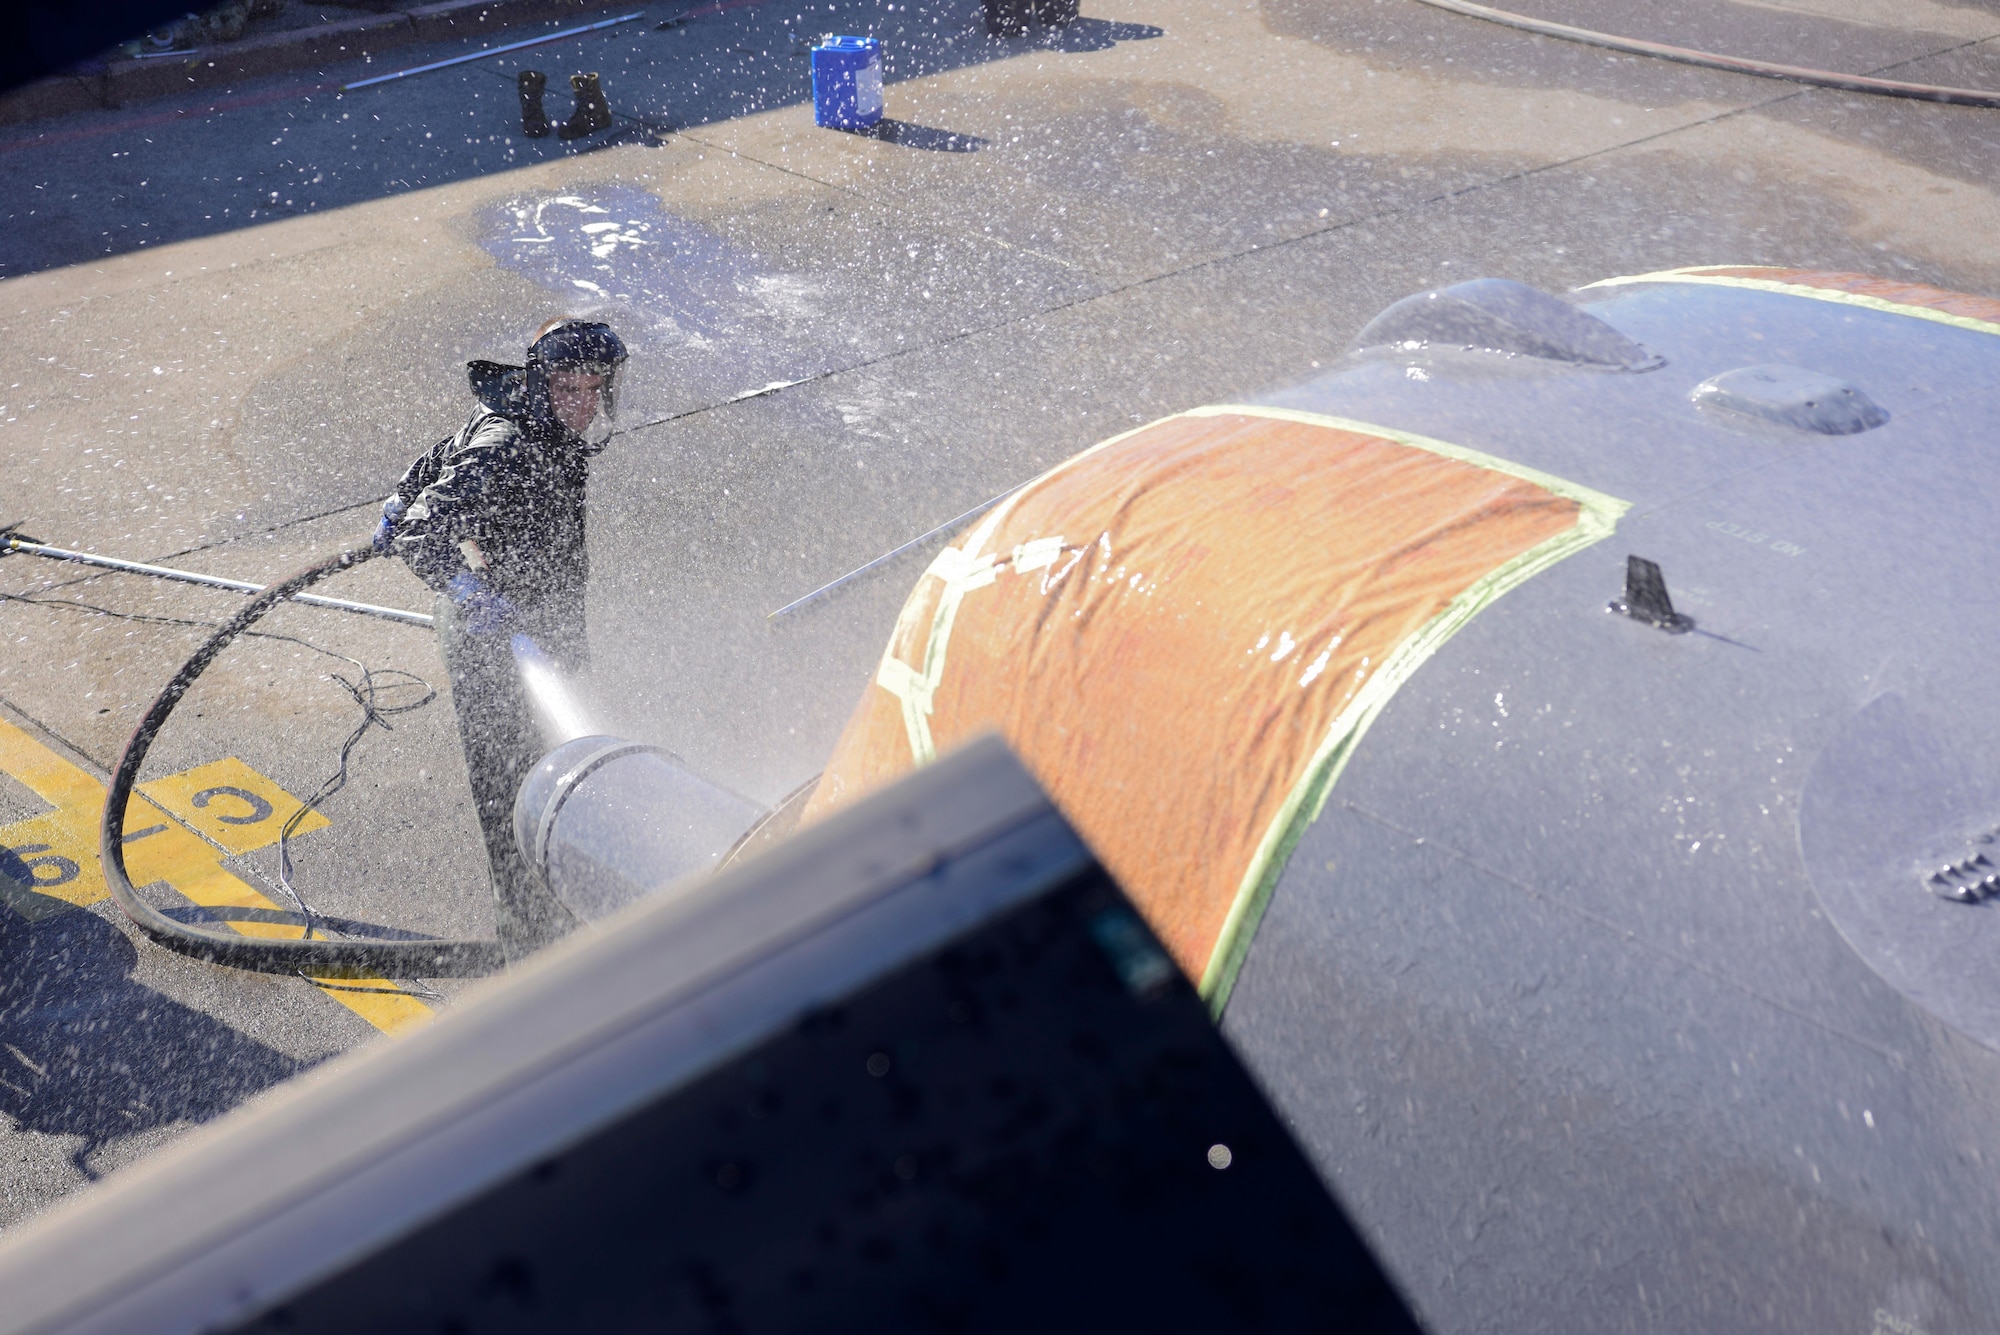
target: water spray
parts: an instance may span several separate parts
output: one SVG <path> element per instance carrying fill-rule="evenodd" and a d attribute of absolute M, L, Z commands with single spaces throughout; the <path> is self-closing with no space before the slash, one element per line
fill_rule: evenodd
<path fill-rule="evenodd" d="M 575 687 L 533 639 L 526 634 L 516 633 L 511 637 L 510 647 L 525 693 L 547 746 L 554 748 L 577 738 L 597 734 L 601 730 L 593 725 Z"/>

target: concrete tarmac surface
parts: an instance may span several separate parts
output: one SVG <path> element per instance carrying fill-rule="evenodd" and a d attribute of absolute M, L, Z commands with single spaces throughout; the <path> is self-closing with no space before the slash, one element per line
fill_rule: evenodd
<path fill-rule="evenodd" d="M 660 744 L 718 783 L 772 804 L 819 771 L 932 544 L 775 623 L 766 614 L 1108 435 L 1160 415 L 1301 377 L 1337 357 L 1372 314 L 1412 291 L 1488 274 L 1560 291 L 1604 277 L 1702 263 L 1754 263 L 1866 272 L 2000 294 L 2000 112 L 1841 93 L 1608 53 L 1393 0 L 1103 0 L 1068 30 L 994 41 L 967 0 L 793 7 L 765 0 L 659 27 L 682 8 L 658 3 L 625 28 L 345 94 L 338 84 L 469 50 L 447 44 L 169 101 L 12 127 L 0 145 L 0 518 L 51 544 L 264 582 L 363 541 L 407 460 L 465 419 L 467 358 L 518 361 L 528 332 L 554 313 L 597 314 L 631 343 L 617 439 L 592 469 L 591 707 L 602 730 Z M 89 808 L 142 711 L 239 595 L 10 556 L 0 570 L 0 840 L 36 870 L 0 914 L 0 1228 L 322 1059 L 447 1005 L 465 983 L 395 979 L 389 999 L 186 962 L 141 938 L 94 886 L 96 812 Z M 441 660 L 428 631 L 292 605 L 226 653 L 174 716 L 144 775 L 261 794 L 272 810 L 193 858 L 255 901 L 286 909 L 271 821 L 330 777 L 361 713 L 348 689 L 372 668 L 391 701 L 437 697 L 365 735 L 323 825 L 293 841 L 296 891 L 323 915 L 430 935 L 484 935 L 493 917 Z M 1600 0 L 1534 0 L 1534 16 L 1735 55 L 1961 87 L 2000 88 L 2000 0 L 1713 0 L 1641 7 Z M 889 120 L 871 136 L 814 128 L 805 44 L 827 30 L 883 39 Z M 513 72 L 546 70 L 552 119 L 568 115 L 567 74 L 598 70 L 619 125 L 575 144 L 521 135 Z M 396 563 L 378 561 L 319 590 L 427 612 L 430 593 Z M 170 877 L 147 892 L 189 914 L 208 901 Z"/>

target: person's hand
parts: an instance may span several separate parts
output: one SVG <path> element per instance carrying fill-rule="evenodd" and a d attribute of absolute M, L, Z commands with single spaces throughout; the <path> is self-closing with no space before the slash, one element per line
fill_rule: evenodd
<path fill-rule="evenodd" d="M 489 588 L 477 574 L 467 571 L 456 575 L 448 582 L 447 591 L 460 613 L 462 627 L 468 636 L 482 638 L 505 630 L 515 619 L 518 611 L 509 599 Z"/>
<path fill-rule="evenodd" d="M 384 503 L 383 514 L 371 538 L 371 546 L 377 555 L 384 556 L 394 555 L 393 541 L 397 522 L 406 508 L 398 497 L 392 497 Z"/>

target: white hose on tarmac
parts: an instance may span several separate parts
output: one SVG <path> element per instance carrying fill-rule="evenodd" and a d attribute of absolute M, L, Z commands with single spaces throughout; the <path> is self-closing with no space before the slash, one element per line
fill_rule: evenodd
<path fill-rule="evenodd" d="M 1516 14 L 1466 0 L 1418 0 L 1433 7 L 1543 35 L 1623 52 L 1660 58 L 1681 63 L 1841 90 L 1976 107 L 2000 108 L 2000 92 L 1963 89 L 1853 75 L 1728 56 L 1594 31 Z"/>

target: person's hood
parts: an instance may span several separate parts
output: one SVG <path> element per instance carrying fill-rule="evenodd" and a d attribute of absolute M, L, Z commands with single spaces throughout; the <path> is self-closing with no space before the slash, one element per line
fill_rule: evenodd
<path fill-rule="evenodd" d="M 526 367 L 475 359 L 466 365 L 471 389 L 477 400 L 489 409 L 518 423 L 523 422 L 527 413 Z"/>

